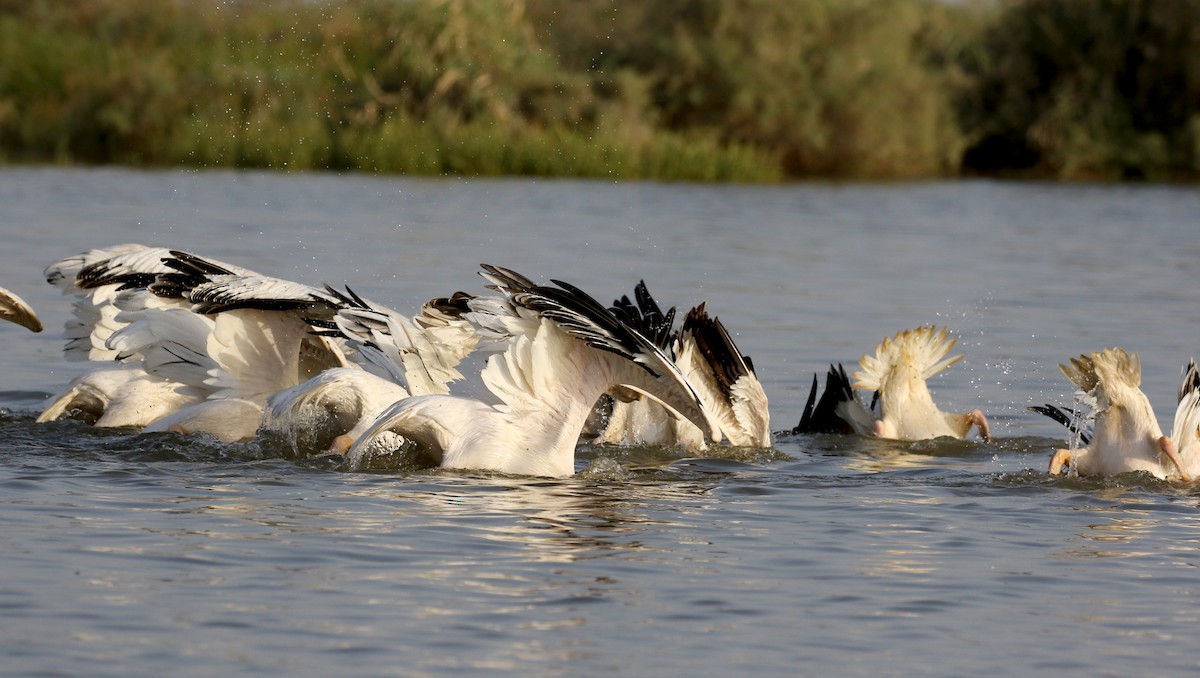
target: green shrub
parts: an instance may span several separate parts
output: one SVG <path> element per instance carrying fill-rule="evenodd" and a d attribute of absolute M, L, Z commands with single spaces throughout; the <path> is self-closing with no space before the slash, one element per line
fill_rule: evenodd
<path fill-rule="evenodd" d="M 1197 166 L 1195 124 L 1200 96 L 1200 3 L 1193 0 L 1029 0 L 1008 6 L 985 32 L 979 51 L 966 63 L 975 83 L 960 99 L 963 127 L 972 142 L 965 159 L 968 168 L 983 170 L 1024 169 L 1043 175 L 1071 178 L 1171 177 L 1195 174 Z"/>
<path fill-rule="evenodd" d="M 657 0 L 640 4 L 605 0 L 141 0 L 0 0 L 0 160 L 11 161 L 345 169 L 418 174 L 527 175 L 713 181 L 771 181 L 800 177 L 888 178 L 950 176 L 963 170 L 1063 177 L 1196 177 L 1200 162 L 1200 0 L 1030 0 L 1000 4 L 979 0 Z"/>

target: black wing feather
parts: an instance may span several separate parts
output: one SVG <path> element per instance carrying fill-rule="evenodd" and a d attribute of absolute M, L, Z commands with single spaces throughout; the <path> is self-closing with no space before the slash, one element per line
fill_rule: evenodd
<path fill-rule="evenodd" d="M 1177 402 L 1181 402 L 1186 396 L 1200 390 L 1200 375 L 1194 358 L 1182 369 L 1183 377 L 1178 394 Z"/>
<path fill-rule="evenodd" d="M 511 301 L 557 323 L 562 330 L 580 339 L 590 346 L 619 355 L 633 362 L 656 378 L 662 376 L 639 357 L 644 353 L 662 353 L 646 337 L 627 325 L 594 298 L 574 286 L 559 280 L 550 280 L 556 287 L 538 285 L 521 275 L 507 269 L 482 263 L 483 274 L 492 284 L 488 287 L 504 293 Z"/>
<path fill-rule="evenodd" d="M 1064 410 L 1056 406 L 1049 404 L 1038 406 L 1029 406 L 1029 410 L 1043 415 L 1065 426 L 1071 433 L 1079 435 L 1081 442 L 1085 445 L 1089 444 L 1090 440 L 1090 435 L 1086 432 L 1080 429 L 1078 425 L 1079 413 L 1073 410 Z"/>
<path fill-rule="evenodd" d="M 741 355 L 728 332 L 718 318 L 709 316 L 703 302 L 688 312 L 679 333 L 692 336 L 701 353 L 712 367 L 718 386 L 727 398 L 731 396 L 733 386 L 741 377 L 754 373 L 748 361 Z"/>
<path fill-rule="evenodd" d="M 673 306 L 664 313 L 649 292 L 643 279 L 635 286 L 634 293 L 636 303 L 624 295 L 613 303 L 609 310 L 623 322 L 634 328 L 665 352 L 670 350 L 676 336 L 673 328 L 676 310 Z"/>
<path fill-rule="evenodd" d="M 831 365 L 827 373 L 824 391 L 819 401 L 816 400 L 818 378 L 815 373 L 809 397 L 799 423 L 792 431 L 793 434 L 802 433 L 834 433 L 847 434 L 853 432 L 852 426 L 836 413 L 840 403 L 856 399 L 854 391 L 842 365 Z"/>

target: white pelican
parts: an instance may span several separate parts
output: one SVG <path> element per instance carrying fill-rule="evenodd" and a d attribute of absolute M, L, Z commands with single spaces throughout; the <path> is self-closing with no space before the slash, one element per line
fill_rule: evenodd
<path fill-rule="evenodd" d="M 574 473 L 574 451 L 585 421 L 600 396 L 620 385 L 647 393 L 690 420 L 711 436 L 715 430 L 691 387 L 674 363 L 655 345 L 581 290 L 557 280 L 553 286 L 538 285 L 511 270 L 485 265 L 481 274 L 503 298 L 457 296 L 465 310 L 463 317 L 475 325 L 483 340 L 496 342 L 504 350 L 491 354 L 481 376 L 495 403 L 463 397 L 437 394 L 405 398 L 387 409 L 358 440 L 347 454 L 352 460 L 366 454 L 381 435 L 396 434 L 414 446 L 414 451 L 444 468 L 489 470 L 522 475 L 565 477 Z"/>
<path fill-rule="evenodd" d="M 172 249 L 135 244 L 124 244 L 94 249 L 61 259 L 45 269 L 46 281 L 75 298 L 73 305 L 73 319 L 66 324 L 64 335 L 68 342 L 64 349 L 64 357 L 70 361 L 100 361 L 116 359 L 116 351 L 106 346 L 108 338 L 138 316 L 131 311 L 149 308 L 188 308 L 188 303 L 178 294 L 151 294 L 147 289 L 163 276 L 176 277 L 181 275 L 165 262 L 176 254 Z M 226 269 L 245 275 L 252 275 L 251 271 L 227 264 L 218 264 Z M 124 311 L 124 320 L 116 319 Z"/>
<path fill-rule="evenodd" d="M 66 323 L 64 355 L 68 361 L 94 361 L 89 369 L 73 379 L 63 391 L 52 399 L 38 418 L 39 423 L 68 417 L 80 419 L 101 426 L 145 426 L 180 407 L 204 399 L 201 390 L 147 373 L 138 356 L 122 364 L 115 363 L 119 351 L 105 345 L 109 338 L 137 314 L 137 309 L 178 307 L 183 303 L 175 300 L 160 300 L 145 289 L 158 273 L 167 271 L 160 260 L 168 250 L 136 244 L 126 244 L 105 248 L 98 248 L 65 258 L 47 267 L 45 273 L 46 281 L 75 298 L 72 320 Z"/>
<path fill-rule="evenodd" d="M 1080 475 L 1110 475 L 1135 471 L 1145 471 L 1159 478 L 1189 482 L 1200 475 L 1200 444 L 1197 437 L 1200 424 L 1200 380 L 1194 360 L 1185 366 L 1171 436 L 1164 435 L 1147 398 L 1140 388 L 1141 370 L 1138 355 L 1117 347 L 1073 358 L 1059 369 L 1081 390 L 1080 402 L 1092 408 L 1084 415 L 1093 419 L 1090 441 L 1084 433 L 1085 446 L 1072 449 L 1058 449 L 1051 455 L 1048 472 L 1057 476 L 1068 464 Z M 1071 423 L 1067 416 L 1051 406 L 1036 409 L 1063 423 Z M 1057 416 L 1045 410 L 1058 411 Z"/>
<path fill-rule="evenodd" d="M 44 327 L 32 307 L 16 294 L 0 286 L 0 319 L 8 321 L 24 327 L 34 332 L 41 332 Z"/>
<path fill-rule="evenodd" d="M 149 430 L 206 431 L 226 440 L 245 440 L 257 431 L 266 397 L 328 367 L 346 364 L 328 338 L 312 336 L 305 322 L 227 303 L 221 294 L 225 287 L 240 284 L 276 291 L 294 284 L 261 276 L 246 269 L 166 248 L 129 244 L 84 252 L 51 265 L 45 272 L 48 281 L 76 297 L 75 320 L 67 324 L 68 343 L 64 351 L 68 359 L 94 361 L 94 367 L 78 377 L 42 412 L 39 422 L 72 416 L 103 426 L 138 426 Z M 221 312 L 213 318 L 203 314 Z M 121 361 L 119 369 L 111 361 Z"/>
<path fill-rule="evenodd" d="M 720 437 L 735 446 L 770 447 L 772 441 L 767 397 L 748 357 L 742 355 L 719 318 L 709 316 L 703 302 L 687 314 L 677 334 L 673 329 L 674 307 L 664 313 L 648 292 L 643 280 L 635 288 L 636 304 L 625 297 L 617 300 L 611 310 L 626 323 L 636 328 L 669 356 L 698 395 L 709 419 L 718 425 Z M 694 451 L 705 449 L 706 437 L 691 421 L 672 416 L 656 401 L 617 388 L 613 393 L 612 411 L 604 431 L 599 438 L 600 442 L 666 445 L 681 444 Z"/>
<path fill-rule="evenodd" d="M 313 322 L 314 326 L 326 328 L 322 333 L 346 340 L 365 369 L 330 369 L 295 387 L 271 396 L 259 434 L 289 447 L 294 454 L 334 452 L 343 454 L 387 407 L 412 395 L 447 394 L 451 383 L 463 378 L 457 367 L 480 340 L 469 322 L 446 314 L 436 299 L 426 304 L 412 319 L 347 291 L 345 295 L 326 288 L 344 302 L 331 322 Z"/>
<path fill-rule="evenodd" d="M 146 431 L 206 432 L 228 442 L 253 438 L 262 422 L 267 399 L 328 369 L 349 366 L 342 348 L 331 339 L 311 332 L 306 316 L 330 318 L 338 301 L 321 291 L 303 284 L 254 274 L 177 250 L 162 259 L 169 272 L 157 275 L 148 287 L 153 293 L 185 301 L 188 309 L 144 310 L 138 318 L 111 336 L 106 345 L 120 351 L 119 357 L 140 356 L 147 372 L 202 390 L 203 400 L 183 407 L 146 427 Z"/>
<path fill-rule="evenodd" d="M 204 395 L 197 389 L 148 374 L 139 363 L 120 363 L 111 361 L 97 364 L 73 379 L 62 392 L 54 397 L 37 418 L 40 424 L 71 417 L 99 427 L 143 427 L 185 406 L 201 401 Z"/>
<path fill-rule="evenodd" d="M 448 384 L 463 377 L 455 368 L 479 339 L 466 321 L 449 317 L 428 303 L 413 319 L 358 296 L 349 288 L 344 294 L 326 285 L 323 291 L 298 283 L 253 276 L 208 274 L 204 282 L 188 281 L 183 295 L 193 303 L 191 310 L 213 316 L 218 328 L 207 348 L 228 375 L 230 387 L 210 397 L 210 401 L 230 397 L 266 405 L 257 422 L 257 433 L 297 455 L 330 452 L 343 453 L 385 407 L 412 394 L 448 393 Z M 235 338 L 221 340 L 223 323 L 238 331 Z M 269 322 L 271 331 L 245 331 Z M 306 359 L 297 364 L 296 355 Z"/>
<path fill-rule="evenodd" d="M 853 374 L 853 383 L 847 384 L 843 370 L 830 369 L 825 393 L 816 407 L 812 406 L 816 392 L 816 377 L 800 424 L 792 432 L 853 432 L 882 438 L 909 441 L 929 439 L 946 436 L 963 439 L 974 425 L 983 441 L 990 440 L 990 427 L 984 414 L 979 408 L 963 414 L 944 413 L 936 407 L 925 380 L 961 359 L 961 355 L 946 357 L 958 340 L 949 337 L 946 329 L 924 326 L 900 332 L 876 345 L 875 355 L 864 355 L 860 360 L 860 370 Z M 876 392 L 871 410 L 859 402 L 852 389 Z M 877 419 L 872 413 L 877 404 L 881 415 Z"/>

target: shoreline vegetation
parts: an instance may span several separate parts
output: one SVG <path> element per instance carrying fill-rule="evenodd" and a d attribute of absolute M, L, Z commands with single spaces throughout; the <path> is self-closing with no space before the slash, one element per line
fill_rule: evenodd
<path fill-rule="evenodd" d="M 0 162 L 351 170 L 419 175 L 491 175 L 762 182 L 802 179 L 909 179 L 984 175 L 1052 179 L 1190 181 L 1200 178 L 1200 0 L 958 0 L 659 0 L 644 3 L 592 0 L 0 0 Z"/>

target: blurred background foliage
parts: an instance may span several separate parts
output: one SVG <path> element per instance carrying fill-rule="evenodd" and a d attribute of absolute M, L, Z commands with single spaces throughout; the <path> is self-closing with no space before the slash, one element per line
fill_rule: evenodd
<path fill-rule="evenodd" d="M 1027 0 L 1016 2 L 909 0 L 661 0 L 645 3 L 583 0 L 0 0 L 0 161 L 344 169 L 417 174 L 525 175 L 717 181 L 769 181 L 809 177 L 872 179 L 938 177 L 980 173 L 1051 178 L 1194 179 L 1200 171 L 1200 0 Z"/>

